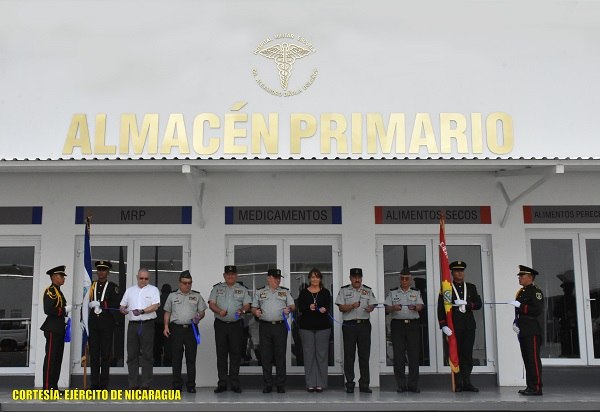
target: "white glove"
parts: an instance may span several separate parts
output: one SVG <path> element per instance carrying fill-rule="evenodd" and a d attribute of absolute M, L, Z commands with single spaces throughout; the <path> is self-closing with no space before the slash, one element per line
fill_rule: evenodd
<path fill-rule="evenodd" d="M 513 331 L 517 334 L 519 334 L 520 330 L 520 328 L 515 324 L 517 323 L 513 323 L 512 327 Z"/>
<path fill-rule="evenodd" d="M 445 326 L 442 328 L 442 332 L 447 336 L 451 336 L 453 333 L 451 329 L 447 326 Z"/>
<path fill-rule="evenodd" d="M 99 308 L 100 306 L 100 302 L 96 301 L 90 301 L 88 304 L 88 306 L 90 309 Z"/>
<path fill-rule="evenodd" d="M 509 302 L 509 304 L 515 306 L 516 308 L 520 308 L 521 304 L 522 303 L 516 300 Z"/>
<path fill-rule="evenodd" d="M 454 301 L 455 305 L 459 306 L 463 305 L 467 305 L 467 301 L 465 300 L 461 300 L 459 299 Z"/>
<path fill-rule="evenodd" d="M 103 310 L 98 306 L 99 307 L 95 307 L 94 309 L 94 313 L 97 315 L 101 314 Z"/>
<path fill-rule="evenodd" d="M 64 310 L 67 315 L 71 312 L 72 308 L 72 306 L 70 305 L 68 305 L 64 307 Z"/>

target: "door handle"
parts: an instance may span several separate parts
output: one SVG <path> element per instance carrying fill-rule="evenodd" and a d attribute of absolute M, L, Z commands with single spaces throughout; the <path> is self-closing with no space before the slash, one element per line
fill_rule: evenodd
<path fill-rule="evenodd" d="M 587 298 L 586 300 L 589 302 L 590 301 L 596 301 L 596 298 Z"/>

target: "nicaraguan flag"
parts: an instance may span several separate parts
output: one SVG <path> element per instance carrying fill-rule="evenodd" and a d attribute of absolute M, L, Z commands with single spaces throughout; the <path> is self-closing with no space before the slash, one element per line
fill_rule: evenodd
<path fill-rule="evenodd" d="M 89 311 L 88 307 L 90 295 L 89 294 L 92 282 L 92 264 L 90 240 L 90 217 L 86 218 L 84 240 L 84 254 L 82 275 L 83 295 L 81 310 L 82 343 L 82 357 L 85 356 L 85 350 L 87 343 L 89 334 L 88 323 L 88 319 Z"/>

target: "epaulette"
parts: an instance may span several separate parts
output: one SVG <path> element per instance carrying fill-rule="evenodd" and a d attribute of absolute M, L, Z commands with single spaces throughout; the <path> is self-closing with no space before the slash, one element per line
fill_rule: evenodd
<path fill-rule="evenodd" d="M 289 290 L 289 288 L 282 286 L 279 287 L 286 290 Z"/>
<path fill-rule="evenodd" d="M 398 290 L 398 287 L 393 287 L 395 288 L 390 289 L 390 291 Z"/>
<path fill-rule="evenodd" d="M 257 289 L 257 291 L 262 290 L 267 288 L 266 284 L 265 286 L 262 287 Z"/>
<path fill-rule="evenodd" d="M 201 293 L 197 291 L 192 289 L 191 292 L 193 292 L 199 294 Z"/>
<path fill-rule="evenodd" d="M 370 290 L 372 288 L 364 284 L 362 284 L 362 288 L 363 287 Z"/>
<path fill-rule="evenodd" d="M 246 285 L 241 281 L 237 281 L 236 284 L 239 284 L 237 285 L 244 287 L 242 288 L 248 289 Z"/>
<path fill-rule="evenodd" d="M 222 284 L 222 282 L 217 282 L 219 283 L 215 284 L 212 286 L 213 288 Z"/>
<path fill-rule="evenodd" d="M 418 288 L 414 287 L 410 287 L 411 290 L 420 291 Z"/>
<path fill-rule="evenodd" d="M 346 288 L 351 287 L 351 284 L 347 284 L 347 285 L 342 286 L 342 288 Z"/>

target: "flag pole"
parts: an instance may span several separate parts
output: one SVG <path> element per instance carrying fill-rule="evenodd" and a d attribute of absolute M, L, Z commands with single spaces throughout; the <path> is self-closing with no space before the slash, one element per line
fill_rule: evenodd
<path fill-rule="evenodd" d="M 81 364 L 83 368 L 83 390 L 87 389 L 87 364 L 89 344 L 88 323 L 88 306 L 91 282 L 91 248 L 90 244 L 91 226 L 91 216 L 87 216 L 85 222 L 84 251 L 84 271 L 83 275 L 84 279 L 83 298 L 81 311 L 82 319 L 82 337 L 83 343 L 81 355 Z"/>
<path fill-rule="evenodd" d="M 84 390 L 87 389 L 87 362 L 88 350 L 88 346 L 86 343 L 85 349 L 85 353 L 83 357 L 82 356 L 83 376 L 83 388 Z"/>

